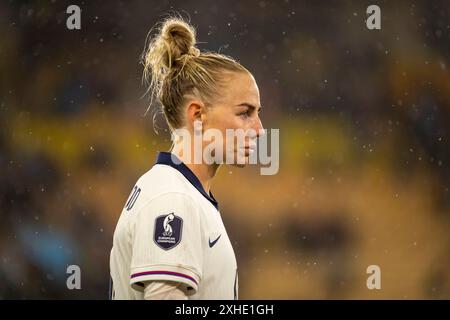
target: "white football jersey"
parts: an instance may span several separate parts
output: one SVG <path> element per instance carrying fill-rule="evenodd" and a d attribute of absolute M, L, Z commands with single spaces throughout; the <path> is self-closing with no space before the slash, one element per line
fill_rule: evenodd
<path fill-rule="evenodd" d="M 122 211 L 114 233 L 113 244 L 110 256 L 111 299 L 143 299 L 144 282 L 155 280 L 168 280 L 180 282 L 189 299 L 221 299 L 238 299 L 238 283 L 237 264 L 233 248 L 226 231 L 218 208 L 218 204 L 211 193 L 207 194 L 195 174 L 173 154 L 168 152 L 159 152 L 155 165 L 137 181 Z"/>

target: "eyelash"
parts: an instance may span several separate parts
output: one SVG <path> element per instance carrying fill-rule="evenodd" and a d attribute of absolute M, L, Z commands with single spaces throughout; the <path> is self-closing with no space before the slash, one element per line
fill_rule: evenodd
<path fill-rule="evenodd" d="M 250 114 L 250 113 L 247 109 L 247 111 L 239 113 L 238 115 L 242 117 L 244 116 L 248 117 Z"/>
<path fill-rule="evenodd" d="M 237 115 L 241 117 L 243 117 L 244 116 L 249 117 L 251 112 L 251 110 L 247 110 L 247 111 L 242 112 Z M 258 115 L 260 114 L 261 110 L 259 110 L 257 111 Z"/>

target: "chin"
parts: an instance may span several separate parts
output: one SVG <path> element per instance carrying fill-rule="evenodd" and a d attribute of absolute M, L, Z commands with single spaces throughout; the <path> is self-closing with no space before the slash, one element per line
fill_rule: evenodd
<path fill-rule="evenodd" d="M 247 163 L 241 164 L 234 163 L 236 164 L 232 164 L 232 166 L 240 168 L 243 168 L 247 166 Z"/>
<path fill-rule="evenodd" d="M 239 163 L 237 159 L 236 158 L 235 163 L 231 164 L 235 167 L 241 168 L 246 167 L 249 163 L 249 158 L 250 157 L 246 156 L 245 157 L 238 159 L 241 160 Z"/>
<path fill-rule="evenodd" d="M 234 167 L 242 168 L 247 166 L 248 164 L 249 166 L 250 156 L 248 153 L 241 153 L 237 151 L 234 152 L 233 162 L 231 163 L 226 163 L 226 158 L 224 158 L 224 163 L 228 164 Z"/>

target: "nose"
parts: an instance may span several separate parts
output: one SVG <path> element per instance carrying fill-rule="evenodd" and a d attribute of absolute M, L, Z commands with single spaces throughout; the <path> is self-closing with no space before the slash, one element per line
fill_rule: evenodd
<path fill-rule="evenodd" d="M 261 120 L 258 115 L 258 117 L 255 120 L 255 125 L 254 123 L 253 129 L 255 130 L 256 134 L 256 138 L 262 137 L 265 133 L 265 131 L 262 124 Z"/>

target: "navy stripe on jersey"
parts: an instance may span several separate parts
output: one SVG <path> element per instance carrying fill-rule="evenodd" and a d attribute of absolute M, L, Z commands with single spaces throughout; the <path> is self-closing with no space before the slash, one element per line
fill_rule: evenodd
<path fill-rule="evenodd" d="M 200 193 L 214 205 L 217 210 L 219 210 L 217 201 L 213 196 L 210 191 L 209 196 L 204 189 L 201 183 L 194 173 L 180 160 L 173 154 L 169 152 L 159 152 L 157 157 L 156 164 L 161 164 L 168 165 L 178 170 Z M 175 163 L 172 158 L 172 157 L 177 160 L 178 163 Z"/>
<path fill-rule="evenodd" d="M 157 270 L 159 271 L 150 271 L 138 273 L 131 275 L 131 278 L 148 275 L 169 275 L 181 277 L 186 278 L 192 281 L 196 284 L 198 284 L 196 280 L 194 278 L 182 273 L 167 271 L 161 271 Z"/>

